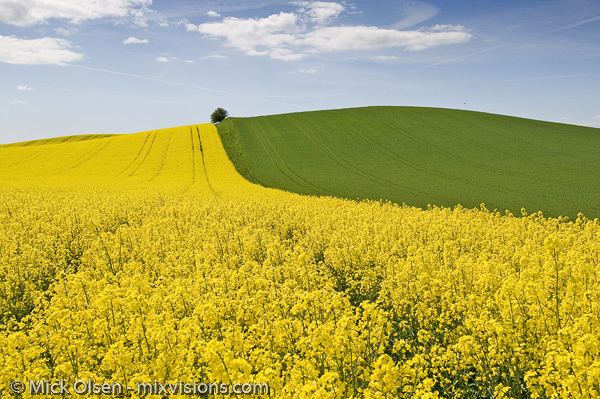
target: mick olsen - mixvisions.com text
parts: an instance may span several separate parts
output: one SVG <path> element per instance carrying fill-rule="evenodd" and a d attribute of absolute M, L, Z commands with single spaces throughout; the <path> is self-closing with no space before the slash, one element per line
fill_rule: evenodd
<path fill-rule="evenodd" d="M 9 387 L 11 393 L 18 395 L 27 393 L 31 395 L 83 395 L 114 396 L 126 396 L 132 394 L 150 396 L 190 395 L 195 396 L 218 395 L 270 395 L 270 386 L 265 383 L 234 383 L 230 384 L 222 383 L 186 382 L 181 381 L 173 383 L 155 381 L 149 382 L 140 382 L 130 385 L 117 382 L 98 382 L 91 380 L 77 380 L 73 382 L 61 379 L 59 380 L 46 380 L 12 381 Z"/>

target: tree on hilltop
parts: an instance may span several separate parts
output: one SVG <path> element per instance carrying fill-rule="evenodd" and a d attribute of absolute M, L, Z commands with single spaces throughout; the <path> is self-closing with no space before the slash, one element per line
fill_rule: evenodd
<path fill-rule="evenodd" d="M 220 107 L 215 109 L 211 115 L 211 121 L 213 124 L 217 124 L 221 122 L 229 116 L 228 111 L 227 111 L 223 108 Z"/>

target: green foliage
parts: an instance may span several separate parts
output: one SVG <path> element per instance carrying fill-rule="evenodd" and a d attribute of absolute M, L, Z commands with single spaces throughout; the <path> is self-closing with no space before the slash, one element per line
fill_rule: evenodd
<path fill-rule="evenodd" d="M 538 121 L 470 111 L 411 107 L 368 107 L 364 108 L 309 112 L 250 118 L 232 118 L 218 128 L 224 145 L 239 172 L 247 178 L 267 186 L 312 195 L 332 195 L 347 198 L 382 199 L 424 207 L 430 204 L 449 206 L 460 204 L 472 208 L 484 203 L 491 209 L 509 210 L 518 215 L 522 207 L 531 212 L 540 210 L 551 216 L 566 215 L 573 217 L 580 212 L 592 217 L 600 216 L 600 188 L 595 171 L 600 170 L 600 129 Z"/>
<path fill-rule="evenodd" d="M 220 123 L 228 117 L 228 111 L 227 111 L 223 108 L 220 107 L 215 109 L 211 115 L 211 122 L 214 124 Z"/>

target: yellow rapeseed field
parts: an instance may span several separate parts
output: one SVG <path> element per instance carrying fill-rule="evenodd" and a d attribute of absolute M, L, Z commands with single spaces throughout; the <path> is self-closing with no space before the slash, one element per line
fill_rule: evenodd
<path fill-rule="evenodd" d="M 537 214 L 516 217 L 489 211 L 432 207 L 426 210 L 386 203 L 307 197 L 255 186 L 239 176 L 228 159 L 213 125 L 196 125 L 129 135 L 0 148 L 0 397 L 11 397 L 9 382 L 42 379 L 117 381 L 127 385 L 150 381 L 258 382 L 270 384 L 272 398 L 600 398 L 600 223 L 596 220 L 549 219 Z"/>

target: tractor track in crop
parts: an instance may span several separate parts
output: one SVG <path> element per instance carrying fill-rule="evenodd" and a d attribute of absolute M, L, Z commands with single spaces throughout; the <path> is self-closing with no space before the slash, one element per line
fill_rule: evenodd
<path fill-rule="evenodd" d="M 57 174 L 65 171 L 74 169 L 79 167 L 88 162 L 96 156 L 110 144 L 110 141 L 105 141 L 95 146 L 90 150 L 76 160 L 72 162 L 68 163 L 55 171 L 54 173 Z"/>
<path fill-rule="evenodd" d="M 119 174 L 122 174 L 126 172 L 129 168 L 133 166 L 138 159 L 142 153 L 149 139 L 150 135 L 149 133 L 145 135 L 144 140 L 141 147 L 140 148 L 136 155 L 130 162 Z"/>
<path fill-rule="evenodd" d="M 166 146 L 164 146 L 164 149 L 162 154 L 161 155 L 161 160 L 159 165 L 156 171 L 153 175 L 147 182 L 151 182 L 158 178 L 162 171 L 168 155 L 168 151 L 169 151 L 174 134 L 174 132 L 170 131 Z"/>
<path fill-rule="evenodd" d="M 211 184 L 209 178 L 207 170 L 206 165 L 204 154 L 204 150 L 202 144 L 201 136 L 199 127 L 196 124 L 196 130 L 199 146 L 199 150 L 201 158 L 203 170 L 207 185 L 212 193 L 215 193 Z"/>
<path fill-rule="evenodd" d="M 151 152 L 153 147 L 156 140 L 157 135 L 156 131 L 151 134 L 152 137 L 145 153 L 138 164 L 137 165 L 128 175 L 129 176 L 133 176 L 141 167 L 145 162 Z"/>

